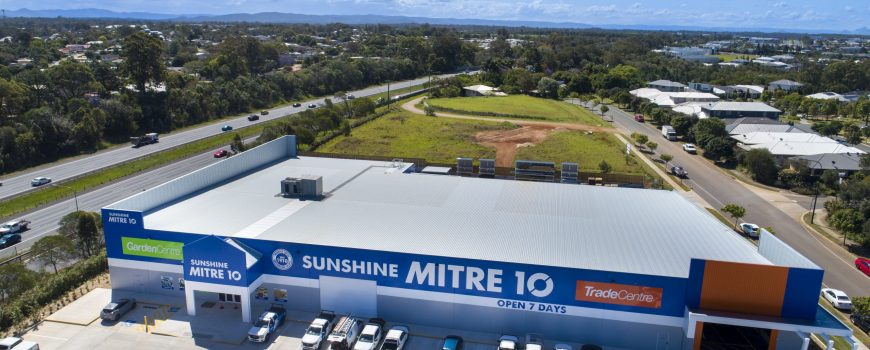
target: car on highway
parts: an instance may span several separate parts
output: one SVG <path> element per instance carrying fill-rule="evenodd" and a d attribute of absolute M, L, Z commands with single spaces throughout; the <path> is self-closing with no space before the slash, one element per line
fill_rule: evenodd
<path fill-rule="evenodd" d="M 0 236 L 0 248 L 4 248 L 4 249 L 12 246 L 21 242 L 21 236 L 18 234 L 5 234 L 7 235 Z"/>
<path fill-rule="evenodd" d="M 220 149 L 216 151 L 213 153 L 214 158 L 220 158 L 227 157 L 229 153 L 226 149 Z"/>
<path fill-rule="evenodd" d="M 850 321 L 856 326 L 865 332 L 870 331 L 870 316 L 861 314 L 862 313 L 855 312 L 850 315 Z"/>
<path fill-rule="evenodd" d="M 269 111 L 267 110 L 263 110 L 259 113 L 262 115 L 264 115 L 264 116 L 269 114 Z"/>
<path fill-rule="evenodd" d="M 301 107 L 301 103 L 294 103 L 293 102 L 292 107 Z"/>
<path fill-rule="evenodd" d="M 688 143 L 682 145 L 682 147 L 685 152 L 692 154 L 696 154 L 697 152 L 697 150 L 694 144 Z"/>
<path fill-rule="evenodd" d="M 317 104 L 309 104 L 308 107 L 310 109 L 317 108 Z"/>
<path fill-rule="evenodd" d="M 230 131 L 233 130 L 233 127 L 229 125 L 226 125 L 222 126 L 221 130 L 224 132 Z"/>
<path fill-rule="evenodd" d="M 249 116 L 248 115 L 247 120 L 251 121 L 255 121 L 260 119 L 259 115 L 253 114 Z"/>
<path fill-rule="evenodd" d="M 634 120 L 641 123 L 645 121 L 644 116 L 641 114 L 637 114 L 634 116 Z"/>
<path fill-rule="evenodd" d="M 838 309 L 847 311 L 852 309 L 852 303 L 850 298 L 842 291 L 836 289 L 828 288 L 822 288 L 821 293 L 822 297 L 826 300 L 833 306 Z"/>
<path fill-rule="evenodd" d="M 348 94 L 346 97 L 346 99 L 350 100 L 355 99 L 355 96 L 351 94 Z"/>
<path fill-rule="evenodd" d="M 572 345 L 564 344 L 555 344 L 553 348 L 553 350 L 572 350 L 574 349 L 570 346 Z"/>
<path fill-rule="evenodd" d="M 742 233 L 746 234 L 747 236 L 755 238 L 759 237 L 760 232 L 760 228 L 758 225 L 751 223 L 740 223 L 739 227 Z"/>
<path fill-rule="evenodd" d="M 671 174 L 680 178 L 687 178 L 688 176 L 688 172 L 683 169 L 682 167 L 675 165 L 670 168 L 670 170 Z"/>
<path fill-rule="evenodd" d="M 443 340 L 442 345 L 442 350 L 462 350 L 464 343 L 463 338 L 458 336 L 450 335 Z"/>
<path fill-rule="evenodd" d="M 513 350 L 517 349 L 517 347 L 519 340 L 516 336 L 508 335 L 502 335 L 499 339 L 498 346 L 498 350 Z"/>
<path fill-rule="evenodd" d="M 34 187 L 36 187 L 44 185 L 49 183 L 53 180 L 52 179 L 47 177 L 39 177 L 32 179 L 31 184 Z"/>
<path fill-rule="evenodd" d="M 870 276 L 870 259 L 864 258 L 858 258 L 855 260 L 855 264 L 856 268 L 863 272 L 865 275 Z"/>
<path fill-rule="evenodd" d="M 408 339 L 409 331 L 407 327 L 403 326 L 392 326 L 386 335 L 383 343 L 380 348 L 382 350 L 403 350 Z"/>
<path fill-rule="evenodd" d="M 123 315 L 136 307 L 136 298 L 130 298 L 128 299 L 120 299 L 115 302 L 111 302 L 104 307 L 101 311 L 100 316 L 103 320 L 110 321 L 116 321 Z"/>

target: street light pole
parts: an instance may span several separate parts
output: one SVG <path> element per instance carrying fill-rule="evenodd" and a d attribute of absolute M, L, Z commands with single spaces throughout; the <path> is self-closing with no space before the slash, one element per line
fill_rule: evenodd
<path fill-rule="evenodd" d="M 73 192 L 74 196 L 74 200 L 77 212 L 81 210 L 79 210 L 79 205 L 77 199 L 77 192 L 74 188 L 67 186 L 52 184 L 52 186 L 56 187 L 60 187 L 64 188 L 69 189 Z"/>
<path fill-rule="evenodd" d="M 814 219 L 818 197 L 820 193 L 819 184 L 818 185 L 818 179 L 814 181 L 814 197 L 812 202 L 811 223 L 812 224 L 814 223 Z M 806 161 L 810 162 L 810 161 L 815 163 L 819 165 L 819 170 L 822 170 L 822 164 L 817 160 L 808 160 Z M 809 170 L 812 176 L 813 170 L 808 165 Z M 845 241 L 845 235 L 844 237 L 844 243 Z M 844 245 L 845 247 L 845 242 Z"/>

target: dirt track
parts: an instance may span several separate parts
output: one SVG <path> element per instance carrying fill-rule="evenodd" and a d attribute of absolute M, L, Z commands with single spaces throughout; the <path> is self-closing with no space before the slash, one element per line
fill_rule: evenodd
<path fill-rule="evenodd" d="M 522 126 L 532 126 L 550 128 L 561 128 L 570 130 L 574 130 L 613 133 L 615 129 L 608 127 L 593 126 L 580 124 L 538 121 L 511 119 L 494 117 L 486 117 L 463 115 L 441 112 L 437 112 L 434 114 L 438 117 L 472 120 L 490 121 L 499 122 L 506 122 Z M 421 115 L 425 115 L 424 111 L 414 106 L 420 103 L 423 97 L 421 97 L 402 104 L 402 108 L 410 112 Z"/>
<path fill-rule="evenodd" d="M 564 130 L 571 130 L 614 133 L 615 129 L 578 124 L 510 119 L 462 115 L 450 113 L 436 112 L 436 117 L 501 122 L 506 122 L 521 126 L 516 129 L 481 132 L 474 135 L 478 144 L 496 148 L 496 167 L 512 167 L 518 147 L 528 147 L 543 141 L 553 132 Z M 414 106 L 420 103 L 422 97 L 404 103 L 401 107 L 409 112 L 421 115 L 425 115 L 424 111 Z"/>

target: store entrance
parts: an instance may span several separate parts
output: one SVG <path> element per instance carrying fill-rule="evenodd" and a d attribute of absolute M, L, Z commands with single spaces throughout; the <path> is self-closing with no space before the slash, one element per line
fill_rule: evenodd
<path fill-rule="evenodd" d="M 703 330 L 700 348 L 702 350 L 770 350 L 771 330 L 765 329 L 710 323 L 703 324 Z"/>

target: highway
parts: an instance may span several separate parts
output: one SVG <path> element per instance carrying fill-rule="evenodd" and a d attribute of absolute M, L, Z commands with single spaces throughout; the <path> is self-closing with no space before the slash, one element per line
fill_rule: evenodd
<path fill-rule="evenodd" d="M 260 115 L 260 120 L 252 122 L 247 120 L 248 114 L 229 120 L 218 122 L 209 123 L 179 132 L 160 135 L 159 143 L 135 148 L 128 146 L 121 146 L 108 149 L 89 155 L 48 167 L 16 173 L 12 177 L 0 179 L 0 200 L 33 190 L 30 182 L 33 178 L 42 176 L 51 178 L 55 182 L 71 178 L 133 159 L 222 133 L 221 126 L 229 125 L 237 129 L 275 119 L 306 110 L 309 104 L 324 104 L 325 97 L 303 102 L 301 107 L 293 107 L 289 105 L 270 109 L 268 115 Z M 387 91 L 387 85 L 381 85 L 347 93 L 359 97 L 369 96 L 382 93 Z M 396 90 L 422 84 L 428 81 L 428 77 L 413 80 L 391 83 L 390 90 Z M 456 75 L 457 74 L 438 75 L 438 79 Z"/>
<path fill-rule="evenodd" d="M 611 117 L 615 125 L 629 134 L 633 132 L 643 133 L 659 144 L 656 152 L 673 155 L 672 164 L 681 165 L 689 174 L 689 179 L 683 181 L 706 201 L 718 209 L 729 203 L 735 203 L 748 209 L 743 220 L 757 224 L 763 227 L 771 226 L 779 238 L 814 262 L 825 270 L 824 282 L 827 286 L 845 291 L 851 297 L 870 295 L 870 279 L 854 267 L 854 258 L 841 248 L 827 239 L 810 232 L 795 219 L 746 188 L 737 181 L 700 156 L 689 154 L 682 150 L 681 143 L 665 141 L 659 130 L 650 125 L 634 121 L 633 116 L 617 108 L 611 108 L 607 115 Z M 799 203 L 806 208 L 806 201 L 804 197 Z M 818 207 L 822 207 L 821 200 Z"/>
<path fill-rule="evenodd" d="M 111 184 L 77 196 L 80 210 L 99 212 L 102 207 L 173 179 L 219 161 L 213 157 L 212 152 L 208 152 L 176 162 Z M 26 250 L 41 237 L 48 234 L 54 234 L 58 227 L 58 223 L 63 216 L 76 210 L 74 199 L 69 199 L 27 214 L 26 218 L 31 221 L 31 229 L 22 233 L 22 242 L 12 247 L 0 251 L 0 260 L 11 256 L 18 251 Z"/>

